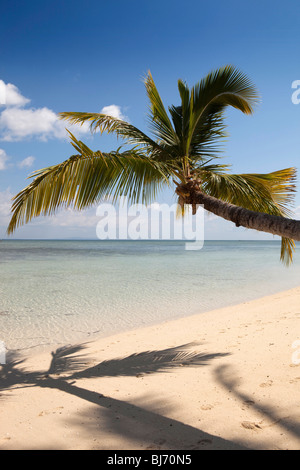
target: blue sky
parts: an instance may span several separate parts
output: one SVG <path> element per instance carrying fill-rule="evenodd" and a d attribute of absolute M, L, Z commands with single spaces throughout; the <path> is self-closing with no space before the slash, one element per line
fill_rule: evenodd
<path fill-rule="evenodd" d="M 150 69 L 164 102 L 168 105 L 178 103 L 177 79 L 182 78 L 192 86 L 212 69 L 228 64 L 233 64 L 249 76 L 260 91 L 261 102 L 253 116 L 244 116 L 239 111 L 228 110 L 227 119 L 229 137 L 224 150 L 224 162 L 232 164 L 232 172 L 269 172 L 292 166 L 299 167 L 300 137 L 300 105 L 292 103 L 292 83 L 300 78 L 298 46 L 300 37 L 299 27 L 300 5 L 298 1 L 253 1 L 219 0 L 210 3 L 199 0 L 123 1 L 108 2 L 91 0 L 81 1 L 3 1 L 1 5 L 0 52 L 0 79 L 10 94 L 10 104 L 0 106 L 0 237 L 4 238 L 11 197 L 28 183 L 27 177 L 32 171 L 64 160 L 72 154 L 72 148 L 55 116 L 60 111 L 99 111 L 108 106 L 125 116 L 136 126 L 146 130 L 147 102 L 142 78 Z M 40 218 L 16 231 L 15 238 L 62 238 L 75 237 L 94 238 L 96 234 L 96 208 L 81 214 L 66 211 L 53 218 Z M 237 228 L 212 216 L 206 223 L 207 238 L 261 238 L 267 236 Z M 108 151 L 120 145 L 110 136 L 91 136 L 87 133 L 73 131 L 92 148 Z M 299 183 L 295 203 L 296 215 L 300 216 Z M 170 201 L 170 193 L 163 193 L 158 202 Z"/>

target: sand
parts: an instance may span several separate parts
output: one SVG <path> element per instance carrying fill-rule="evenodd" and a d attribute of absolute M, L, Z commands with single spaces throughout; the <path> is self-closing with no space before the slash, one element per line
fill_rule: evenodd
<path fill-rule="evenodd" d="M 8 357 L 8 363 L 1 367 L 0 386 L 0 450 L 28 449 L 109 450 L 160 450 L 271 449 L 300 449 L 300 287 L 242 304 L 123 333 L 61 350 L 25 357 Z"/>

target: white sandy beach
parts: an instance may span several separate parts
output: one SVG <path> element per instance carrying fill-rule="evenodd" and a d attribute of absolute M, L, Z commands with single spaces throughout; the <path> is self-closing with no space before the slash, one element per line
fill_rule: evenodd
<path fill-rule="evenodd" d="M 45 353 L 26 357 L 8 358 L 7 364 L 1 368 L 0 389 L 0 449 L 109 449 L 113 450 L 178 449 L 300 449 L 300 347 L 295 341 L 300 340 L 300 287 L 294 289 L 249 302 L 104 338 L 57 353 Z"/>

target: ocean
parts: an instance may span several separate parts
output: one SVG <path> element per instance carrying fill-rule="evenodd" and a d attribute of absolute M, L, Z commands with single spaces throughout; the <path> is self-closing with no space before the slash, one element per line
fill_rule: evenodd
<path fill-rule="evenodd" d="M 47 349 L 94 339 L 116 333 L 247 301 L 295 287 L 300 285 L 300 271 L 299 254 L 296 249 L 294 264 L 288 268 L 279 261 L 280 241 L 206 241 L 202 250 L 187 251 L 183 241 L 150 241 L 52 240 L 2 240 L 0 246 L 0 339 L 8 350 L 13 350 L 38 352 Z"/>

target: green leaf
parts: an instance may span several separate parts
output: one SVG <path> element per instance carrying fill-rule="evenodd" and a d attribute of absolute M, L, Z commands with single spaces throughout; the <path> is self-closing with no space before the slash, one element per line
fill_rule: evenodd
<path fill-rule="evenodd" d="M 208 194 L 224 201 L 247 209 L 272 215 L 287 217 L 291 217 L 292 213 L 289 207 L 293 200 L 295 188 L 296 169 L 290 168 L 266 174 L 244 174 L 238 175 L 219 172 L 212 171 L 204 166 L 202 170 L 199 170 L 199 175 L 203 183 L 202 190 Z M 291 262 L 295 244 L 293 240 L 286 238 L 282 238 L 281 253 L 281 260 L 287 264 Z"/>
<path fill-rule="evenodd" d="M 34 217 L 41 215 L 52 215 L 61 207 L 71 206 L 79 210 L 89 207 L 104 198 L 110 197 L 114 203 L 121 196 L 126 196 L 131 203 L 139 202 L 146 203 L 154 200 L 158 191 L 168 184 L 168 180 L 172 170 L 166 165 L 154 161 L 142 154 L 132 150 L 121 153 L 115 152 L 108 153 L 94 152 L 71 134 L 72 145 L 82 153 L 72 156 L 64 162 L 35 172 L 32 176 L 35 180 L 13 198 L 12 216 L 7 232 L 11 233 L 20 225 L 28 222 Z"/>

